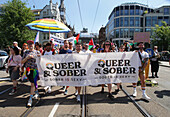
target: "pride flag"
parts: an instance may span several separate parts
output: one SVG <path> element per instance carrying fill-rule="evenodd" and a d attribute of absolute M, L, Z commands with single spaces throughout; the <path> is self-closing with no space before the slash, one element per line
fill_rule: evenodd
<path fill-rule="evenodd" d="M 34 41 L 34 45 L 36 42 L 39 42 L 39 32 L 38 30 L 36 37 Z"/>

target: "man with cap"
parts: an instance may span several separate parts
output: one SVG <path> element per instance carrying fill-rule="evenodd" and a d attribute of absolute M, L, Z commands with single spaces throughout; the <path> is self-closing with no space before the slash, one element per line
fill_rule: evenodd
<path fill-rule="evenodd" d="M 18 42 L 14 41 L 13 44 L 13 46 L 18 48 L 20 52 L 22 50 L 20 49 L 22 48 L 18 47 Z"/>
<path fill-rule="evenodd" d="M 27 77 L 31 83 L 30 96 L 30 98 L 29 98 L 27 106 L 30 106 L 28 107 L 32 106 L 32 100 L 33 98 L 37 99 L 39 96 L 37 84 L 37 80 L 35 82 L 35 79 L 37 79 L 38 70 L 37 68 L 36 59 L 37 56 L 40 56 L 40 52 L 35 50 L 34 47 L 34 41 L 30 40 L 27 41 L 28 45 L 28 49 L 30 50 L 25 51 L 24 56 L 23 54 L 22 64 L 25 64 L 26 70 L 27 72 L 26 73 Z M 35 96 L 34 94 L 35 92 Z"/>

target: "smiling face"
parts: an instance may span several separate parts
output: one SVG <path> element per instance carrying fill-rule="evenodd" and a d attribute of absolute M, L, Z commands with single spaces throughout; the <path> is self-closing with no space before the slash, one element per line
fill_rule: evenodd
<path fill-rule="evenodd" d="M 32 51 L 34 50 L 34 44 L 32 43 L 28 43 L 28 48 L 31 52 Z"/>

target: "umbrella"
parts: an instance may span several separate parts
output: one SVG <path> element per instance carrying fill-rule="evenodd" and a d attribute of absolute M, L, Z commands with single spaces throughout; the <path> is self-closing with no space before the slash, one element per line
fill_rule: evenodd
<path fill-rule="evenodd" d="M 70 32 L 70 29 L 64 24 L 54 19 L 45 18 L 45 19 L 36 20 L 26 25 L 29 29 L 43 32 L 49 32 L 49 38 L 50 36 L 50 32 L 53 33 L 66 33 Z"/>

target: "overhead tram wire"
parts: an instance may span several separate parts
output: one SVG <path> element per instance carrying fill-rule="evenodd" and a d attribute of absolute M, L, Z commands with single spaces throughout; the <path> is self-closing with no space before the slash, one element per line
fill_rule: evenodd
<path fill-rule="evenodd" d="M 82 17 L 81 12 L 79 0 L 77 0 L 79 11 L 81 22 L 82 28 L 84 28 Z"/>
<path fill-rule="evenodd" d="M 93 23 L 91 30 L 92 33 L 94 26 L 97 15 L 98 10 L 100 2 L 100 0 L 98 0 L 98 2 L 95 15 Z"/>
<path fill-rule="evenodd" d="M 70 19 L 67 13 L 66 14 L 66 15 L 70 23 L 70 26 L 72 24 Z"/>

